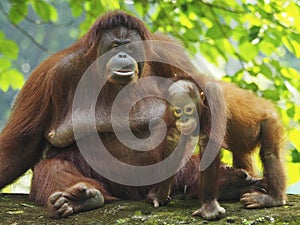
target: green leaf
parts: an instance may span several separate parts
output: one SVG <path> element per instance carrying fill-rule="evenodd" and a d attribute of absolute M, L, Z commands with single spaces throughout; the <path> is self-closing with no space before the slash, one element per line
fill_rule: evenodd
<path fill-rule="evenodd" d="M 146 1 L 134 1 L 134 6 L 137 11 L 139 14 L 140 15 L 143 17 L 146 15 L 149 10 L 150 4 Z"/>
<path fill-rule="evenodd" d="M 282 42 L 281 37 L 286 35 L 285 33 L 279 30 L 274 28 L 269 27 L 267 28 L 269 29 L 265 30 L 264 35 L 264 39 L 268 41 L 269 42 L 270 42 L 275 46 L 281 46 L 282 44 Z"/>
<path fill-rule="evenodd" d="M 249 36 L 248 38 L 249 42 L 250 42 L 257 38 L 260 30 L 261 28 L 261 26 L 254 26 L 250 28 Z"/>
<path fill-rule="evenodd" d="M 293 106 L 287 110 L 287 114 L 290 118 L 294 118 L 295 114 L 295 107 Z"/>
<path fill-rule="evenodd" d="M 227 55 L 233 55 L 235 54 L 235 50 L 232 44 L 231 42 L 230 44 L 230 40 L 226 39 L 218 39 L 220 40 L 216 40 L 216 44 L 221 47 L 222 54 Z M 227 60 L 227 57 L 224 58 Z"/>
<path fill-rule="evenodd" d="M 18 45 L 13 41 L 5 39 L 0 40 L 0 51 L 3 55 L 8 57 L 12 59 L 17 59 L 19 50 Z"/>
<path fill-rule="evenodd" d="M 291 152 L 292 161 L 293 163 L 300 162 L 300 152 L 298 151 L 296 150 L 298 149 L 293 149 Z"/>
<path fill-rule="evenodd" d="M 227 35 L 227 37 L 231 35 L 231 28 L 229 28 L 229 27 L 225 25 L 220 28 L 220 27 L 215 25 L 215 26 L 212 27 L 208 30 L 206 35 L 211 38 L 214 39 L 226 38 L 226 37 Z M 226 36 L 225 35 L 226 33 Z"/>
<path fill-rule="evenodd" d="M 50 20 L 50 10 L 45 2 L 41 1 L 32 1 L 32 6 L 34 10 L 41 19 L 47 22 Z"/>
<path fill-rule="evenodd" d="M 274 101 L 277 101 L 281 98 L 280 97 L 278 90 L 272 90 L 271 89 L 263 91 L 263 97 L 268 98 L 266 99 L 270 99 Z"/>
<path fill-rule="evenodd" d="M 83 12 L 83 7 L 82 5 L 78 6 L 78 4 L 74 4 L 71 0 L 69 4 L 69 5 L 71 9 L 72 16 L 75 17 L 79 17 Z"/>
<path fill-rule="evenodd" d="M 88 1 L 84 2 L 84 10 L 88 12 L 91 10 L 91 5 L 92 5 L 91 1 Z"/>
<path fill-rule="evenodd" d="M 58 17 L 57 9 L 50 4 L 46 2 L 42 1 L 31 1 L 32 6 L 34 10 L 41 19 L 46 22 L 53 21 L 57 21 Z"/>
<path fill-rule="evenodd" d="M 199 40 L 199 33 L 198 31 L 194 29 L 189 29 L 191 30 L 187 30 L 183 35 L 184 39 L 188 41 L 194 42 L 198 42 Z"/>
<path fill-rule="evenodd" d="M 254 92 L 258 91 L 259 89 L 259 88 L 256 83 L 252 82 L 248 84 L 247 85 L 247 89 L 252 90 Z"/>
<path fill-rule="evenodd" d="M 143 3 L 138 1 L 134 1 L 134 6 L 136 10 L 139 14 L 139 15 L 143 15 L 144 11 L 143 7 Z"/>
<path fill-rule="evenodd" d="M 212 62 L 216 64 L 217 65 L 218 65 L 218 61 L 219 53 L 217 49 L 212 45 L 208 43 L 205 42 L 200 45 L 200 52 L 208 59 Z"/>
<path fill-rule="evenodd" d="M 21 22 L 26 16 L 28 13 L 28 7 L 26 3 L 20 3 L 12 6 L 9 12 L 9 18 L 12 23 L 17 24 Z"/>
<path fill-rule="evenodd" d="M 264 77 L 270 78 L 270 80 L 273 76 L 273 74 L 269 66 L 265 64 L 262 64 L 260 67 L 260 72 L 266 76 Z"/>

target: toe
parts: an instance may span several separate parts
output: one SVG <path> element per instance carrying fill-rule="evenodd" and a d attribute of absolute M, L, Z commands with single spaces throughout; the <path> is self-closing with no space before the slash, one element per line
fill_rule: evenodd
<path fill-rule="evenodd" d="M 48 200 L 49 202 L 49 203 L 53 204 L 62 196 L 62 192 L 56 192 L 54 193 L 50 196 Z"/>
<path fill-rule="evenodd" d="M 58 209 L 62 207 L 62 205 L 66 203 L 67 201 L 68 200 L 64 197 L 61 197 L 58 199 L 57 200 L 54 204 L 53 202 L 53 207 L 56 209 Z"/>

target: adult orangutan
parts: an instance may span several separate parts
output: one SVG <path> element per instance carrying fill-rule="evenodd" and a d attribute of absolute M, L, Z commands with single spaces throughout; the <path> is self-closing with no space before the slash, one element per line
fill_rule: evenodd
<path fill-rule="evenodd" d="M 129 165 L 139 171 L 148 166 L 157 171 L 156 164 L 171 156 L 177 144 L 179 133 L 167 129 L 166 136 L 161 134 L 160 126 L 153 125 L 155 137 L 163 141 L 158 145 L 154 145 L 153 150 L 145 152 L 137 151 L 141 145 L 138 141 L 134 143 L 136 148 L 131 148 L 119 142 L 115 129 L 123 129 L 122 118 L 115 118 L 117 122 L 114 128 L 114 121 L 111 117 L 114 106 L 114 101 L 120 96 L 124 98 L 116 108 L 116 112 L 133 105 L 136 96 L 145 90 L 148 95 L 149 88 L 145 83 L 139 90 L 139 80 L 144 77 L 157 76 L 167 78 L 175 77 L 179 70 L 167 64 L 172 61 L 176 66 L 181 67 L 189 74 L 195 74 L 194 68 L 182 51 L 177 51 L 181 55 L 170 53 L 162 48 L 158 50 L 153 48 L 152 44 L 131 45 L 131 43 L 148 40 L 162 40 L 168 43 L 168 39 L 152 35 L 140 20 L 123 12 L 115 11 L 100 17 L 86 34 L 71 46 L 51 56 L 39 65 L 33 72 L 19 94 L 7 124 L 0 135 L 0 188 L 4 187 L 37 163 L 35 167 L 30 197 L 37 202 L 46 205 L 54 217 L 64 217 L 80 211 L 87 210 L 99 207 L 105 202 L 117 199 L 136 199 L 145 198 L 148 193 L 148 199 L 156 206 L 169 202 L 170 187 L 172 183 L 172 174 L 160 179 L 153 185 L 151 178 L 155 173 L 140 174 L 140 178 L 145 185 L 140 186 L 127 184 L 124 180 L 136 181 L 135 176 L 128 176 L 123 168 L 111 168 L 114 162 L 109 160 L 110 155 L 118 159 L 118 165 Z M 153 118 L 164 116 L 167 105 L 166 101 L 160 98 L 150 97 L 136 102 L 130 112 L 129 121 L 130 128 L 136 137 L 149 140 L 151 146 L 153 138 L 147 139 L 151 134 L 151 123 Z M 186 180 L 180 176 L 190 176 L 191 169 L 185 169 L 180 172 L 176 180 L 182 180 L 178 187 L 187 184 L 194 187 L 194 181 L 198 179 Z M 92 149 L 88 152 L 81 151 L 80 145 L 84 144 L 88 148 L 94 147 L 94 137 L 100 138 L 103 145 Z M 253 183 L 238 169 L 237 174 L 241 174 L 236 186 L 239 191 L 241 181 L 248 186 Z M 113 180 L 108 179 L 97 172 L 91 165 L 99 165 L 101 172 L 113 175 Z M 159 83 L 150 88 L 153 94 L 161 94 Z M 148 62 L 146 57 L 153 58 L 166 60 L 162 63 L 158 62 Z M 110 154 L 102 157 L 94 157 L 100 152 L 107 149 Z M 127 85 L 134 88 L 132 92 L 124 92 L 129 95 L 122 95 L 123 91 Z M 189 160 L 187 168 L 194 168 L 191 164 L 199 165 L 199 161 Z M 95 103 L 90 101 L 91 93 L 96 95 Z M 235 172 L 230 171 L 228 176 L 235 177 Z M 88 71 L 88 80 L 84 80 L 86 71 Z M 79 104 L 75 100 L 79 93 Z M 45 158 L 39 162 L 44 152 Z M 174 160 L 174 168 L 179 167 Z M 179 155 L 178 163 L 183 155 Z M 199 176 L 193 172 L 193 177 Z M 118 183 L 118 178 L 123 181 Z M 95 121 L 91 120 L 91 114 Z M 221 186 L 226 190 L 227 186 Z M 162 171 L 167 171 L 162 167 Z"/>
<path fill-rule="evenodd" d="M 90 105 L 72 106 L 77 87 L 85 73 L 91 65 L 91 77 L 85 84 L 85 92 L 91 92 L 95 90 L 94 84 L 101 84 L 105 85 L 98 92 L 96 112 L 97 122 L 97 128 L 105 148 L 109 149 L 111 154 L 124 163 L 136 166 L 155 164 L 161 157 L 162 152 L 166 150 L 161 147 L 167 145 L 163 142 L 157 149 L 146 153 L 134 151 L 119 142 L 114 132 L 111 121 L 112 104 L 117 95 L 123 87 L 130 83 L 135 83 L 139 78 L 159 74 L 145 59 L 145 55 L 151 53 L 150 47 L 142 45 L 129 45 L 132 43 L 150 39 L 151 35 L 142 22 L 138 19 L 120 11 L 116 11 L 107 14 L 98 19 L 91 28 L 88 33 L 71 46 L 49 57 L 35 69 L 19 94 L 9 120 L 0 137 L 0 188 L 11 182 L 35 164 L 41 157 L 44 150 L 46 150 L 46 160 L 41 161 L 34 170 L 34 177 L 30 197 L 36 201 L 47 205 L 54 216 L 67 216 L 76 211 L 89 209 L 103 204 L 103 200 L 108 201 L 117 197 L 133 198 L 138 190 L 127 186 L 128 192 L 120 189 L 116 183 L 111 182 L 111 188 L 105 187 L 99 175 L 95 175 L 92 169 L 80 154 L 75 142 L 71 142 L 60 149 L 54 147 L 62 147 L 59 143 L 49 143 L 46 138 L 54 140 L 57 134 L 52 132 L 72 116 L 72 107 L 78 111 L 78 121 L 74 122 L 74 126 L 78 126 L 82 131 L 80 121 L 90 120 L 86 116 Z M 135 134 L 142 138 L 149 136 L 149 121 L 153 117 L 162 115 L 165 108 L 165 101 L 154 97 L 141 103 L 133 111 L 132 115 Z M 161 184 L 167 188 L 158 189 L 160 196 L 152 195 L 155 205 L 167 202 L 170 189 L 171 180 Z M 70 201 L 57 207 L 65 198 L 64 191 L 72 192 L 72 196 L 80 199 L 74 204 Z M 132 104 L 132 100 L 129 95 L 127 100 L 120 105 L 120 109 Z M 170 141 L 170 148 L 176 144 L 175 139 Z M 89 105 L 88 93 L 83 93 Z M 120 191 L 121 195 L 115 194 L 113 190 Z M 171 73 L 165 76 L 173 76 Z M 100 159 L 106 162 L 105 158 Z M 92 66 L 93 61 L 96 66 Z"/>

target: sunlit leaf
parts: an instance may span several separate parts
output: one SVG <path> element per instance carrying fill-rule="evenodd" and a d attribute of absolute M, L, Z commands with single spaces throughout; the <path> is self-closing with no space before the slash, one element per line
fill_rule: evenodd
<path fill-rule="evenodd" d="M 92 5 L 91 1 L 86 1 L 84 4 L 84 10 L 86 11 L 90 11 L 91 9 L 91 5 Z"/>
<path fill-rule="evenodd" d="M 120 6 L 119 1 L 113 0 L 115 1 L 107 0 L 101 0 L 102 5 L 106 8 L 109 9 L 116 9 L 120 8 Z M 97 3 L 99 2 L 97 1 L 96 1 Z"/>
<path fill-rule="evenodd" d="M 180 23 L 184 26 L 190 29 L 194 27 L 193 23 L 192 23 L 188 17 L 183 13 L 180 13 L 179 20 L 180 18 Z"/>
<path fill-rule="evenodd" d="M 235 49 L 231 42 L 227 39 L 218 39 L 220 40 L 216 40 L 216 43 L 220 46 L 222 46 L 221 51 L 222 51 L 227 55 L 234 55 L 235 53 Z"/>
<path fill-rule="evenodd" d="M 300 12 L 299 1 L 298 3 L 296 2 L 290 1 L 285 10 L 290 19 L 293 23 L 293 28 L 297 30 L 299 34 L 300 30 L 300 20 L 295 18 L 300 18 Z"/>
<path fill-rule="evenodd" d="M 248 22 L 254 26 L 261 26 L 262 24 L 262 22 L 260 18 L 254 14 L 252 13 L 248 13 L 244 15 L 243 19 Z"/>
<path fill-rule="evenodd" d="M 287 169 L 286 167 L 288 174 L 288 184 L 294 184 L 300 180 L 300 174 L 299 163 L 292 163 L 292 156 L 291 158 L 287 164 L 286 163 Z M 292 191 L 294 188 L 294 192 L 292 193 L 299 193 L 300 188 L 298 187 L 293 186 Z M 291 191 L 290 187 L 289 189 L 288 187 L 288 191 Z"/>
<path fill-rule="evenodd" d="M 58 19 L 58 13 L 56 8 L 50 4 L 48 4 L 48 5 L 50 12 L 50 19 L 52 22 L 56 22 Z"/>
<path fill-rule="evenodd" d="M 207 18 L 201 18 L 201 22 L 208 28 L 210 28 L 214 26 L 214 23 L 212 21 Z"/>
<path fill-rule="evenodd" d="M 3 92 L 7 92 L 9 88 L 9 84 L 6 78 L 4 73 L 0 73 L 0 90 L 5 91 Z"/>
<path fill-rule="evenodd" d="M 289 134 L 289 138 L 290 140 L 296 148 L 300 150 L 300 130 L 296 129 L 291 129 L 293 130 L 290 130 Z"/>
<path fill-rule="evenodd" d="M 293 119 L 300 122 L 300 105 L 295 105 L 295 113 L 293 118 L 295 118 Z"/>
<path fill-rule="evenodd" d="M 300 81 L 300 74 L 296 69 L 289 67 L 291 68 L 282 68 L 280 71 L 283 76 L 289 79 L 291 79 L 295 81 L 295 82 Z"/>
<path fill-rule="evenodd" d="M 144 4 L 143 3 L 138 1 L 134 1 L 134 6 L 137 11 L 139 14 L 139 15 L 143 15 L 144 13 Z"/>
<path fill-rule="evenodd" d="M 293 37 L 298 39 L 290 39 L 292 38 L 284 36 L 282 37 L 282 41 L 287 49 L 293 54 L 297 57 L 300 58 L 300 44 L 298 38 L 299 40 L 300 39 L 300 35 L 295 35 L 297 34 L 291 36 L 295 36 Z"/>
<path fill-rule="evenodd" d="M 20 89 L 23 85 L 25 81 L 24 78 L 23 74 L 19 72 L 19 71 L 15 69 L 11 69 L 4 73 L 4 76 L 6 76 L 6 79 L 11 87 L 15 90 Z"/>
<path fill-rule="evenodd" d="M 11 61 L 5 58 L 0 58 L 0 74 L 3 70 L 4 71 L 11 67 L 12 64 Z"/>
<path fill-rule="evenodd" d="M 16 69 L 9 69 L 11 70 L 2 71 L 0 74 L 0 89 L 1 89 L 5 92 L 11 87 L 15 90 L 20 89 L 23 85 L 25 81 L 24 78 L 23 74 L 21 73 Z"/>
<path fill-rule="evenodd" d="M 194 12 L 189 12 L 188 17 L 190 19 L 194 21 L 198 18 L 197 14 Z"/>
<path fill-rule="evenodd" d="M 239 52 L 242 57 L 245 61 L 249 61 L 253 59 L 257 56 L 259 51 L 256 45 L 253 44 L 246 41 L 244 42 L 243 43 L 239 45 L 239 50 L 240 50 Z"/>
<path fill-rule="evenodd" d="M 238 25 L 234 30 L 234 32 L 232 32 L 232 36 L 233 40 L 235 40 L 239 42 L 241 41 L 239 40 L 243 37 L 247 37 L 248 33 L 248 29 L 247 31 L 243 25 Z"/>

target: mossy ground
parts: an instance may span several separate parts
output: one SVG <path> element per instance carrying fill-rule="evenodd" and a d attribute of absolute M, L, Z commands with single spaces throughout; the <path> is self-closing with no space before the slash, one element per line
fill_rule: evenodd
<path fill-rule="evenodd" d="M 247 210 L 243 208 L 240 203 L 221 202 L 221 204 L 226 210 L 226 216 L 219 220 L 211 222 L 203 220 L 199 217 L 190 216 L 192 212 L 199 208 L 198 200 L 180 200 L 175 198 L 168 206 L 154 208 L 145 201 L 136 202 L 130 201 L 123 201 L 107 204 L 102 208 L 87 212 L 83 212 L 63 219 L 56 220 L 50 218 L 46 210 L 42 207 L 35 204 L 29 200 L 27 195 L 4 194 L 0 194 L 0 224 L 10 225 L 37 224 L 45 224 L 49 225 L 53 224 L 80 224 L 85 225 L 108 224 L 146 224 L 150 225 L 163 224 L 240 224 L 244 225 L 261 224 L 300 224 L 300 195 L 289 195 L 289 200 L 287 206 L 265 209 Z"/>

